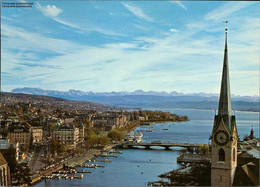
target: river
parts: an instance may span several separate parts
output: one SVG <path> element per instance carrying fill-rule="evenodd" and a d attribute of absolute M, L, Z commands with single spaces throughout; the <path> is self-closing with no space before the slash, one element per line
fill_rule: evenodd
<path fill-rule="evenodd" d="M 165 151 L 158 147 L 154 147 L 154 150 L 133 149 L 123 150 L 123 154 L 119 154 L 117 158 L 109 158 L 113 163 L 98 163 L 103 166 L 104 164 L 105 168 L 90 169 L 84 168 L 84 169 L 93 171 L 91 174 L 84 174 L 84 179 L 68 180 L 62 179 L 48 180 L 40 182 L 35 186 L 114 186 L 145 186 L 147 182 L 159 180 L 158 175 L 180 167 L 176 160 L 182 149 L 183 148 L 175 148 L 169 151 Z M 173 109 L 153 109 L 152 110 L 156 110 L 169 111 L 169 112 L 181 115 L 187 115 L 190 119 L 190 121 L 176 123 L 178 122 L 158 123 L 153 125 L 152 132 L 146 132 L 147 128 L 139 127 L 134 131 L 140 131 L 144 134 L 143 138 L 143 142 L 159 141 L 164 142 L 189 143 L 200 143 L 207 144 L 212 130 L 214 114 L 214 111 L 208 110 Z M 254 127 L 255 136 L 259 138 L 259 113 L 251 112 L 237 112 L 235 113 L 237 122 L 238 134 L 241 139 L 250 133 L 251 125 Z"/>

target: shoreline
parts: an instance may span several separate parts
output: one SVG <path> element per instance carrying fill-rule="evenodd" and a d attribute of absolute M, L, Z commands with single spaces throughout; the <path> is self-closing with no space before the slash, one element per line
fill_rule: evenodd
<path fill-rule="evenodd" d="M 43 181 L 42 177 L 46 176 L 54 172 L 58 171 L 62 169 L 64 164 L 66 163 L 67 166 L 72 167 L 76 167 L 91 159 L 96 156 L 100 155 L 103 151 L 107 151 L 113 149 L 116 145 L 117 144 L 110 143 L 110 144 L 101 149 L 91 149 L 85 152 L 81 153 L 81 155 L 80 156 L 76 155 L 71 158 L 67 161 L 56 166 L 56 167 L 49 169 L 34 177 L 32 177 L 32 181 L 31 181 L 30 185 L 34 185 Z M 140 126 L 140 123 L 137 123 L 136 125 L 127 131 L 127 133 L 128 133 L 134 130 L 139 126 Z"/>
<path fill-rule="evenodd" d="M 170 110 L 168 109 L 173 110 L 195 110 L 210 111 L 215 111 L 215 109 L 205 109 L 201 108 L 203 109 L 197 108 L 140 108 L 143 110 L 149 110 L 154 109 L 158 110 L 156 109 L 161 110 Z M 259 113 L 260 111 L 256 111 L 244 110 L 234 110 L 232 111 L 239 112 L 254 113 Z"/>
<path fill-rule="evenodd" d="M 43 181 L 42 177 L 46 176 L 52 173 L 60 170 L 63 168 L 63 164 L 68 163 L 65 165 L 72 167 L 76 167 L 79 165 L 80 165 L 96 156 L 101 154 L 103 150 L 104 151 L 110 150 L 116 145 L 112 144 L 107 146 L 102 149 L 92 149 L 86 152 L 82 153 L 82 155 L 80 156 L 74 156 L 69 160 L 61 164 L 60 164 L 54 168 L 48 170 L 43 172 L 43 173 L 33 178 L 32 179 L 32 183 L 31 181 L 30 185 L 34 185 Z"/>
<path fill-rule="evenodd" d="M 190 121 L 190 118 L 189 120 L 181 121 L 174 121 L 170 120 L 160 121 L 140 121 L 140 123 L 150 123 L 148 124 L 153 125 L 157 123 L 162 123 L 175 122 L 177 123 Z M 145 126 L 145 124 L 140 124 L 140 126 Z"/>

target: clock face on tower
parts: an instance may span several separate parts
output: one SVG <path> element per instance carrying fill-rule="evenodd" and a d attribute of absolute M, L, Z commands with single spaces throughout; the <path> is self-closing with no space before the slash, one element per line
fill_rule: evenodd
<path fill-rule="evenodd" d="M 215 142 L 219 145 L 223 146 L 223 145 L 227 144 L 227 143 L 229 140 L 229 136 L 227 132 L 223 130 L 219 130 L 215 133 L 214 138 Z"/>

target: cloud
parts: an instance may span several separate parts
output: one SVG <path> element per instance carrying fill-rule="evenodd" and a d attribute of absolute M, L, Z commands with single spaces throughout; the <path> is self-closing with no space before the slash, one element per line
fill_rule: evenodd
<path fill-rule="evenodd" d="M 3 64 L 12 63 L 12 67 L 18 67 L 23 69 L 10 70 L 9 64 L 2 67 L 5 72 L 11 72 L 8 78 L 10 81 L 10 76 L 17 77 L 18 72 L 23 81 L 27 84 L 31 82 L 40 82 L 42 88 L 63 90 L 80 88 L 86 91 L 122 91 L 122 89 L 129 91 L 139 89 L 161 91 L 171 91 L 175 89 L 184 93 L 193 92 L 199 92 L 196 90 L 199 86 L 201 92 L 214 93 L 218 93 L 222 67 L 223 53 L 223 41 L 215 42 L 215 37 L 195 37 L 184 32 L 176 32 L 174 36 L 169 35 L 162 38 L 146 37 L 140 37 L 134 38 L 132 42 L 118 43 L 108 43 L 98 47 L 84 46 L 74 46 L 74 51 L 68 52 L 38 61 L 32 60 L 33 66 L 28 66 L 24 67 L 24 63 L 21 64 L 22 59 L 21 55 L 11 54 L 4 52 L 3 60 Z M 249 67 L 253 58 L 247 58 L 247 54 L 240 51 L 233 51 L 233 45 L 229 52 L 230 56 L 231 81 L 239 76 L 239 72 L 243 71 L 243 77 L 247 77 L 244 81 L 249 80 L 248 84 L 243 85 L 243 90 L 239 88 L 237 80 L 230 83 L 236 88 L 232 93 L 244 95 L 244 89 L 248 90 L 247 95 L 254 95 L 256 91 L 258 87 L 255 80 L 257 72 L 247 71 L 242 70 L 241 64 L 247 64 Z M 19 43 L 24 40 L 23 35 L 20 35 L 14 39 Z M 63 45 L 64 49 L 71 47 L 72 43 L 67 41 Z M 251 46 L 244 45 L 242 49 L 252 51 Z M 35 33 L 27 33 L 34 41 Z M 50 42 L 50 39 L 42 36 L 40 42 L 46 40 Z M 57 45 L 58 41 L 53 40 L 53 45 Z M 32 45 L 33 48 L 39 48 L 39 46 Z M 251 56 L 258 56 L 252 52 Z M 12 87 L 3 86 L 7 89 Z M 248 89 L 253 86 L 255 89 Z M 30 59 L 30 54 L 26 57 Z M 200 87 L 202 83 L 205 87 Z M 4 84 L 7 80 L 3 79 Z M 255 57 L 253 61 L 258 60 Z M 54 68 L 59 66 L 60 69 Z M 30 42 L 25 45 L 30 45 Z M 34 64 L 39 62 L 39 65 Z M 15 46 L 19 48 L 22 46 Z"/>
<path fill-rule="evenodd" d="M 41 4 L 37 2 L 36 5 L 37 9 L 41 11 L 39 12 L 42 12 L 45 16 L 49 17 L 55 21 L 59 23 L 75 29 L 82 30 L 82 28 L 76 25 L 65 21 L 57 17 L 57 16 L 63 12 L 63 10 L 62 9 L 57 7 L 54 5 L 49 5 L 45 6 L 39 5 Z"/>
<path fill-rule="evenodd" d="M 58 17 L 63 11 L 62 9 L 57 7 L 54 5 L 49 5 L 45 6 L 39 5 L 41 4 L 37 2 L 36 6 L 38 10 L 44 14 L 44 15 L 61 24 L 76 30 L 77 33 L 95 32 L 97 32 L 106 35 L 123 35 L 107 30 L 101 29 L 97 27 L 91 27 L 89 26 L 85 27 L 78 24 L 72 23 L 69 22 L 62 19 Z"/>
<path fill-rule="evenodd" d="M 173 32 L 178 32 L 180 30 L 174 29 L 176 28 L 172 28 L 168 31 Z"/>
<path fill-rule="evenodd" d="M 62 90 L 68 87 L 65 81 L 80 80 L 86 80 L 70 86 L 76 88 L 83 84 L 88 85 L 88 89 L 96 91 L 109 90 L 119 90 L 123 87 L 128 90 L 140 88 L 149 89 L 154 89 L 160 84 L 159 90 L 163 89 L 167 91 L 175 84 L 187 81 L 183 76 L 192 79 L 194 68 L 192 64 L 196 59 L 196 55 L 204 52 L 211 47 L 204 41 L 200 41 L 196 40 L 188 42 L 184 42 L 173 37 L 166 37 L 162 39 L 153 38 L 149 39 L 139 37 L 135 38 L 136 42 L 122 43 L 114 43 L 106 44 L 100 47 L 95 47 L 85 46 L 70 53 L 68 53 L 43 60 L 39 62 L 45 66 L 39 66 L 35 65 L 19 70 L 15 70 L 16 72 L 20 71 L 25 81 L 35 81 L 40 79 L 43 85 L 52 85 Z M 154 42 L 144 50 L 140 50 L 145 43 L 150 40 Z M 211 58 L 217 53 L 213 50 L 209 54 Z M 40 72 L 44 75 L 36 76 L 34 72 Z M 61 69 L 49 68 L 50 64 L 53 67 L 61 67 Z M 176 69 L 181 69 L 185 72 L 176 72 Z M 140 77 L 140 80 L 133 79 L 133 77 Z M 19 59 L 14 63 L 21 64 Z M 148 83 L 153 81 L 153 85 Z M 136 81 L 140 82 L 137 85 Z"/>
<path fill-rule="evenodd" d="M 93 32 L 97 32 L 101 34 L 108 35 L 119 36 L 123 36 L 123 34 L 119 34 L 108 30 L 101 29 L 97 27 L 84 27 L 68 22 L 56 17 L 54 18 L 53 19 L 53 20 L 59 23 L 72 28 L 77 30 L 80 33 Z"/>
<path fill-rule="evenodd" d="M 8 17 L 2 16 L 1 14 L 1 19 L 9 21 L 13 21 L 13 19 Z"/>
<path fill-rule="evenodd" d="M 46 67 L 52 69 L 61 69 L 61 67 L 50 65 L 48 65 L 42 64 L 36 61 L 37 62 L 26 62 L 18 63 L 21 65 L 27 67 Z"/>
<path fill-rule="evenodd" d="M 66 40 L 58 39 L 44 36 L 44 35 L 37 33 L 29 32 L 21 28 L 12 26 L 2 23 L 2 35 L 4 36 L 2 39 L 3 44 L 5 47 L 5 49 L 13 50 L 17 49 L 22 50 L 28 50 L 36 52 L 44 52 L 54 54 L 64 54 L 72 52 L 80 48 L 80 45 L 77 44 Z"/>
<path fill-rule="evenodd" d="M 22 3 L 27 3 L 27 1 L 23 0 L 17 0 Z"/>
<path fill-rule="evenodd" d="M 229 16 L 234 13 L 253 4 L 257 2 L 245 2 L 239 1 L 241 2 L 227 2 L 223 5 L 215 9 L 204 16 L 205 19 L 208 20 L 221 21 L 225 21 L 228 17 Z"/>
<path fill-rule="evenodd" d="M 222 67 L 224 34 L 221 41 L 214 36 L 197 35 L 202 30 L 186 28 L 181 32 L 174 32 L 174 35 L 167 35 L 158 38 L 154 37 L 135 37 L 131 41 L 125 42 L 106 43 L 102 45 L 98 46 L 79 45 L 69 41 L 52 38 L 36 33 L 29 32 L 23 29 L 4 24 L 2 27 L 3 31 L 3 46 L 5 46 L 5 50 L 22 50 L 20 54 L 8 51 L 3 51 L 3 70 L 11 74 L 8 78 L 10 81 L 10 76 L 16 77 L 18 73 L 22 80 L 26 82 L 40 81 L 43 88 L 65 90 L 69 87 L 73 89 L 81 88 L 86 91 L 88 90 L 97 91 L 121 91 L 122 88 L 129 91 L 139 89 L 161 91 L 159 90 L 171 91 L 175 88 L 184 93 L 193 92 L 199 87 L 202 92 L 218 93 Z M 250 87 L 258 88 L 257 81 L 255 81 L 256 73 L 250 70 L 258 66 L 259 56 L 257 52 L 259 49 L 257 42 L 259 27 L 259 18 L 244 18 L 238 20 L 244 26 L 235 32 L 230 33 L 229 42 L 229 55 L 231 75 L 238 75 L 231 77 L 231 83 L 236 89 L 233 93 L 243 95 L 255 95 L 256 89 L 250 89 Z M 54 56 L 39 60 L 35 57 L 34 52 L 49 53 L 54 52 Z M 243 85 L 243 89 L 238 86 L 238 80 L 233 81 L 243 70 L 244 82 L 248 81 L 248 84 Z M 207 25 L 207 28 L 214 30 L 215 25 Z M 172 32 L 178 30 L 172 28 Z M 81 86 L 86 84 L 86 88 Z M 73 84 L 67 84 L 73 81 Z M 42 75 L 38 75 L 40 71 Z"/>
<path fill-rule="evenodd" d="M 185 10 L 186 11 L 188 11 L 187 7 L 184 5 L 179 1 L 170 1 L 171 3 L 175 3 Z"/>
<path fill-rule="evenodd" d="M 64 11 L 62 9 L 57 7 L 54 5 L 41 6 L 37 1 L 36 8 L 38 9 L 46 16 L 52 17 L 56 17 Z"/>
<path fill-rule="evenodd" d="M 67 26 L 72 28 L 77 29 L 82 31 L 83 29 L 80 27 L 76 25 L 65 21 L 61 19 L 55 17 L 55 18 L 52 19 L 59 23 Z"/>
<path fill-rule="evenodd" d="M 125 3 L 122 3 L 125 8 L 132 13 L 137 17 L 140 19 L 143 19 L 147 21 L 152 22 L 153 20 L 153 19 L 146 15 L 140 8 L 133 6 L 130 5 Z"/>
<path fill-rule="evenodd" d="M 54 56 L 67 54 L 72 53 L 76 50 L 80 50 L 81 46 L 72 42 L 64 40 L 47 37 L 42 35 L 38 33 L 33 33 L 17 27 L 6 25 L 8 24 L 2 24 L 2 44 L 4 47 L 1 52 L 2 53 L 1 60 L 2 70 L 9 73 L 2 77 L 3 89 L 8 89 L 16 87 L 22 85 L 30 86 L 35 84 L 41 84 L 42 80 L 49 74 L 55 73 L 59 68 L 60 70 L 63 64 L 51 64 L 45 63 L 45 60 L 49 58 L 53 58 Z M 38 74 L 42 72 L 46 72 L 41 76 L 35 76 L 33 75 Z M 27 78 L 28 80 L 31 78 L 30 82 L 26 82 Z"/>

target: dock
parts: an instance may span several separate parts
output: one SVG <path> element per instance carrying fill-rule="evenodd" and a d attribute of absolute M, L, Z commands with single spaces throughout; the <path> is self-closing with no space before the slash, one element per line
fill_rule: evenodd
<path fill-rule="evenodd" d="M 91 171 L 85 171 L 83 168 L 81 171 L 77 170 L 77 173 L 91 173 Z"/>
<path fill-rule="evenodd" d="M 117 155 L 113 154 L 115 155 L 111 155 L 107 154 L 109 155 L 100 155 L 96 157 L 113 157 L 117 158 L 119 156 Z"/>
<path fill-rule="evenodd" d="M 104 160 L 93 160 L 90 162 L 101 162 L 108 163 L 106 162 L 110 163 L 113 161 L 111 160 L 106 159 Z"/>

